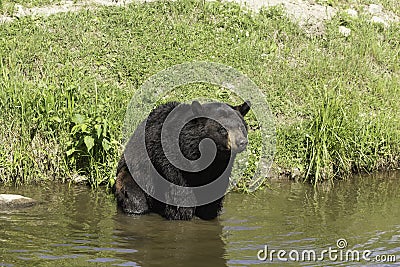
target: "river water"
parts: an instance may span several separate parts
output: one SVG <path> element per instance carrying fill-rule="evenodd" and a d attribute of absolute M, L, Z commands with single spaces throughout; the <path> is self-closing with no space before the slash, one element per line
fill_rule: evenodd
<path fill-rule="evenodd" d="M 334 186 L 324 185 L 316 189 L 306 184 L 285 182 L 273 183 L 270 189 L 250 194 L 229 193 L 226 198 L 223 214 L 217 220 L 167 221 L 155 214 L 135 217 L 125 215 L 117 211 L 114 198 L 103 189 L 92 190 L 84 186 L 70 186 L 63 184 L 53 184 L 45 186 L 0 187 L 0 192 L 23 194 L 41 201 L 40 205 L 16 211 L 0 211 L 0 266 L 260 266 L 266 264 L 296 266 L 347 266 L 351 265 L 386 266 L 400 265 L 400 173 L 393 172 L 376 175 L 357 176 L 347 181 L 336 182 Z"/>

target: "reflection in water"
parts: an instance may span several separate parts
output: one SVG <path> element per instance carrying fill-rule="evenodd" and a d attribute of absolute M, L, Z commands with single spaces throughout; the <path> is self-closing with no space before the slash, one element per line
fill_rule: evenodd
<path fill-rule="evenodd" d="M 16 188 L 0 188 L 0 192 L 24 194 L 42 201 L 42 204 L 23 210 L 10 212 L 0 211 L 0 266 L 171 266 L 247 266 L 263 264 L 257 257 L 257 252 L 266 246 L 270 249 L 296 250 L 300 251 L 314 249 L 318 252 L 329 247 L 336 249 L 336 241 L 340 238 L 345 238 L 348 244 L 346 249 L 373 251 L 372 257 L 385 254 L 395 255 L 400 263 L 400 177 L 398 172 L 376 176 L 360 176 L 348 181 L 342 181 L 332 185 L 324 185 L 317 189 L 298 183 L 280 183 L 272 184 L 272 190 L 246 195 L 230 193 L 226 198 L 224 212 L 218 220 L 210 221 L 195 220 L 187 222 L 177 221 L 167 221 L 157 215 L 149 215 L 136 217 L 123 215 L 117 211 L 113 196 L 101 190 L 93 191 L 88 188 L 54 184 L 46 188 L 29 186 Z M 341 266 L 356 265 L 386 266 L 377 262 L 358 262 L 330 261 L 326 257 L 324 261 L 286 262 L 285 265 L 297 265 L 316 266 L 337 265 Z M 275 259 L 271 264 L 282 265 L 280 261 Z"/>
<path fill-rule="evenodd" d="M 136 216 L 128 216 L 117 211 L 113 197 L 100 190 L 96 192 L 83 187 L 69 187 L 65 185 L 55 185 L 50 188 L 23 187 L 17 188 L 5 188 L 8 192 L 27 195 L 44 202 L 40 205 L 27 209 L 11 212 L 0 211 L 0 229 L 6 229 L 0 232 L 0 266 L 48 266 L 60 265 L 71 266 L 109 265 L 122 266 L 203 266 L 205 262 L 215 266 L 226 266 L 224 244 L 221 239 L 222 227 L 218 220 L 210 221 L 195 220 L 187 222 L 165 220 L 158 215 Z"/>
<path fill-rule="evenodd" d="M 203 221 L 199 220 L 189 221 L 167 221 L 157 215 L 153 215 L 137 217 L 131 217 L 121 214 L 114 218 L 116 227 L 115 237 L 119 242 L 119 246 L 128 248 L 135 247 L 139 251 L 134 255 L 136 261 L 143 266 L 203 266 L 206 264 L 210 266 L 226 266 L 224 244 L 221 239 L 222 226 L 216 221 Z M 119 256 L 128 260 L 132 260 L 132 255 L 121 255 Z"/>

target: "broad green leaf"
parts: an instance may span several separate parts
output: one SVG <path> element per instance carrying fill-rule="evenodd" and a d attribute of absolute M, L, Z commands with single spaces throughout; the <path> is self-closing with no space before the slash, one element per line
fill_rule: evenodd
<path fill-rule="evenodd" d="M 86 124 L 81 124 L 81 128 L 82 132 L 87 132 L 88 125 Z"/>
<path fill-rule="evenodd" d="M 79 114 L 74 114 L 72 118 L 72 122 L 74 122 L 76 124 L 80 124 L 84 123 L 85 119 L 85 117 L 83 115 Z"/>
<path fill-rule="evenodd" d="M 85 136 L 84 138 L 84 142 L 86 146 L 88 151 L 89 151 L 93 148 L 94 144 L 94 139 L 90 136 Z"/>

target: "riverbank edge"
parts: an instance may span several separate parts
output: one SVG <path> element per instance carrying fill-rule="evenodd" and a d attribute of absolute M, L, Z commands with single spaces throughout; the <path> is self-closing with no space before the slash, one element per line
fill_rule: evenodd
<path fill-rule="evenodd" d="M 289 178 L 295 180 L 302 180 L 306 177 L 305 172 L 305 170 L 301 170 L 300 168 L 294 167 L 289 167 L 287 168 L 273 165 L 271 173 L 272 178 L 273 177 L 280 177 L 280 179 L 285 179 Z M 78 183 L 79 183 L 87 181 L 87 178 L 86 178 L 82 176 L 73 174 L 69 180 Z M 386 168 L 386 166 L 382 166 L 377 170 L 383 171 L 387 169 L 395 169 L 399 167 L 398 164 L 394 166 L 392 161 Z M 398 162 L 398 158 L 397 160 L 394 160 L 394 162 Z M 352 173 L 358 173 L 356 172 L 358 171 L 354 172 Z"/>

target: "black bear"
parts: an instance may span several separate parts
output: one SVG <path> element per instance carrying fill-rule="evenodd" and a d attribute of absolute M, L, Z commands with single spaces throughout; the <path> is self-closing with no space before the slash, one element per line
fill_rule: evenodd
<path fill-rule="evenodd" d="M 229 180 L 235 156 L 246 148 L 248 142 L 247 135 L 247 126 L 244 117 L 250 109 L 250 103 L 246 102 L 237 106 L 232 106 L 224 103 L 216 102 L 201 104 L 194 100 L 191 104 L 184 104 L 177 102 L 170 102 L 159 106 L 152 111 L 144 122 L 140 124 L 130 139 L 118 164 L 116 181 L 113 188 L 118 204 L 124 212 L 131 214 L 142 214 L 150 212 L 155 212 L 170 220 L 188 220 L 196 216 L 202 219 L 209 220 L 217 217 L 222 207 L 223 196 L 229 185 Z M 183 187 L 193 189 L 207 185 L 218 180 L 223 193 L 209 202 L 196 203 L 199 196 L 189 191 L 181 191 Z M 163 180 L 178 186 L 173 191 L 168 188 L 161 189 L 156 186 L 156 175 L 162 176 Z M 173 161 L 181 154 L 189 162 L 188 169 L 177 166 Z M 183 124 L 175 137 L 171 133 L 171 129 L 178 132 L 179 124 Z M 174 200 L 179 199 L 181 204 L 173 204 L 177 201 L 168 202 L 170 198 Z M 154 196 L 158 194 L 166 197 L 161 199 Z M 210 189 L 206 194 L 213 195 Z M 203 142 L 207 139 L 212 142 Z M 205 164 L 202 168 L 196 168 Z"/>

